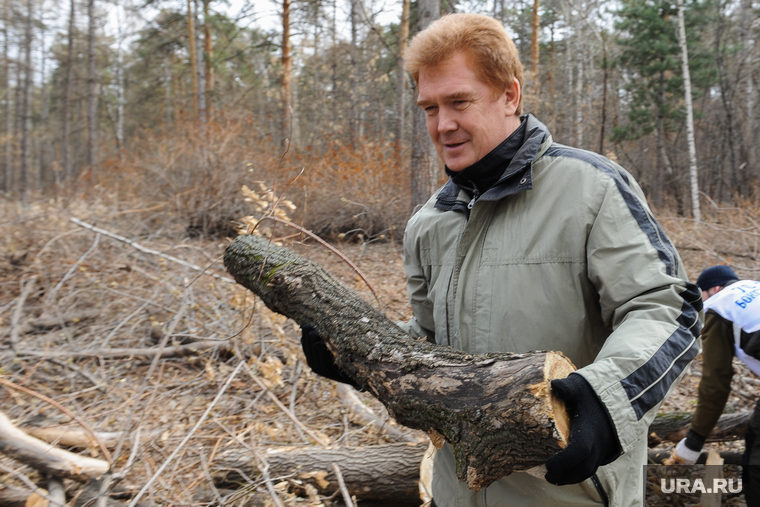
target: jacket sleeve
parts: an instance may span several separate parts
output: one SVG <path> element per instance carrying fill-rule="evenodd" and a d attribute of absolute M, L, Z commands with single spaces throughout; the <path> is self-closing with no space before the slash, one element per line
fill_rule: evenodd
<path fill-rule="evenodd" d="M 435 343 L 435 326 L 432 305 L 428 298 L 428 284 L 430 273 L 425 273 L 421 260 L 419 241 L 415 233 L 416 216 L 411 218 L 405 231 L 403 244 L 404 248 L 404 265 L 407 281 L 407 289 L 413 316 L 408 322 L 396 322 L 400 327 L 411 336 L 418 338 L 426 337 L 428 341 Z"/>
<path fill-rule="evenodd" d="M 624 453 L 630 451 L 644 438 L 659 406 L 678 382 L 686 367 L 698 353 L 702 304 L 701 294 L 696 285 L 688 282 L 679 256 L 670 240 L 652 215 L 637 184 L 622 168 L 618 168 L 609 176 L 599 210 L 589 232 L 586 251 L 589 278 L 596 288 L 605 325 L 612 331 L 592 364 L 577 370 L 593 387 L 607 409 L 615 427 Z"/>
<path fill-rule="evenodd" d="M 733 344 L 733 328 L 730 322 L 723 319 L 715 313 L 708 312 L 705 317 L 705 324 L 702 335 L 703 349 L 702 377 L 699 385 L 697 406 L 691 424 L 691 429 L 702 437 L 709 437 L 725 407 L 731 390 L 731 382 L 734 372 L 732 361 L 734 355 Z"/>

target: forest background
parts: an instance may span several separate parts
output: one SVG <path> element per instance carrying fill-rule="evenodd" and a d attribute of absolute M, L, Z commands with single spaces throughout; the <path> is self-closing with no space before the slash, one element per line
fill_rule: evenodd
<path fill-rule="evenodd" d="M 286 218 L 332 243 L 361 268 L 375 295 L 353 269 L 296 229 L 266 221 L 258 228 L 325 266 L 396 321 L 410 317 L 398 243 L 410 214 L 442 183 L 443 172 L 415 106 L 413 82 L 401 71 L 403 47 L 420 28 L 445 12 L 483 12 L 505 22 L 525 64 L 525 109 L 547 124 L 556 141 L 601 153 L 626 167 L 642 185 L 651 206 L 676 245 L 692 280 L 709 264 L 730 264 L 741 278 L 757 278 L 758 238 L 760 32 L 760 4 L 752 0 L 687 0 L 682 3 L 683 35 L 679 40 L 679 4 L 660 0 L 590 1 L 563 0 L 463 1 L 284 0 L 271 4 L 227 4 L 220 0 L 104 1 L 0 0 L 2 27 L 0 71 L 0 353 L 0 408 L 19 426 L 80 428 L 72 413 L 100 432 L 118 432 L 111 464 L 121 481 L 111 489 L 113 501 L 167 505 L 278 505 L 310 501 L 313 506 L 338 502 L 333 475 L 320 475 L 333 485 L 310 495 L 302 474 L 267 475 L 267 451 L 293 446 L 302 450 L 323 442 L 346 449 L 425 438 L 394 426 L 380 404 L 365 393 L 353 393 L 383 421 L 370 423 L 340 386 L 315 376 L 303 362 L 297 326 L 261 307 L 244 289 L 229 283 L 219 261 L 228 239 L 266 215 Z M 0 456 L 0 494 L 16 487 L 24 498 L 49 482 L 45 474 Z M 751 409 L 760 389 L 751 374 L 739 364 L 727 412 Z M 663 410 L 690 411 L 700 371 L 700 359 Z M 56 401 L 66 413 L 29 394 L 7 387 L 9 381 Z M 75 504 L 85 488 L 67 479 L 65 497 Z M 245 473 L 232 485 L 223 479 L 233 465 Z M 379 492 L 353 491 L 365 505 Z M 73 450 L 104 458 L 94 445 Z"/>

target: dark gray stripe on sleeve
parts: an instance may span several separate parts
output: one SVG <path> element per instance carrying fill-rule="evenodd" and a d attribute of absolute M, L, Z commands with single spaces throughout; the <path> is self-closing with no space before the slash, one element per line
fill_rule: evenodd
<path fill-rule="evenodd" d="M 685 291 L 679 295 L 683 298 L 681 313 L 677 319 L 678 329 L 667 339 L 647 362 L 620 382 L 623 387 L 639 420 L 652 408 L 662 401 L 672 384 L 699 351 L 697 340 L 701 332 L 698 314 L 702 307 L 701 292 L 694 284 L 688 283 Z M 545 156 L 575 158 L 583 161 L 602 171 L 613 179 L 632 215 L 657 252 L 659 258 L 665 265 L 667 274 L 678 278 L 678 258 L 675 248 L 657 222 L 634 193 L 627 174 L 606 158 L 592 152 L 555 144 L 546 152 Z"/>
<path fill-rule="evenodd" d="M 678 318 L 679 327 L 663 344 L 647 362 L 620 382 L 623 387 L 639 420 L 648 411 L 662 400 L 672 384 L 699 351 L 697 341 L 700 331 L 698 311 L 685 297 L 692 292 L 689 290 L 680 296 L 684 297 L 681 314 Z"/>
<path fill-rule="evenodd" d="M 661 261 L 665 264 L 667 274 L 671 276 L 677 276 L 678 270 L 678 259 L 675 248 L 656 220 L 641 203 L 632 190 L 627 174 L 618 169 L 610 160 L 595 153 L 554 143 L 546 152 L 544 156 L 555 157 L 568 157 L 584 161 L 608 175 L 615 181 L 616 185 L 632 215 L 655 249 Z"/>

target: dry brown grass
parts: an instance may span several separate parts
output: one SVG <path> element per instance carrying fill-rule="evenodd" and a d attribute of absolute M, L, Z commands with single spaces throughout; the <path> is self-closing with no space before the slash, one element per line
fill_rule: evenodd
<path fill-rule="evenodd" d="M 66 319 L 85 310 L 99 310 L 99 317 L 22 334 L 15 359 L 4 334 L 2 373 L 5 378 L 52 398 L 91 424 L 96 431 L 134 431 L 139 424 L 142 434 L 138 448 L 129 439 L 114 460 L 114 471 L 123 470 L 133 450 L 137 459 L 118 488 L 126 498 L 140 489 L 194 426 L 242 357 L 305 426 L 335 445 L 354 446 L 392 441 L 374 429 L 353 425 L 336 400 L 335 383 L 318 378 L 305 366 L 299 343 L 300 332 L 292 322 L 267 310 L 242 288 L 139 251 L 123 243 L 96 235 L 67 221 L 72 216 L 126 236 L 140 244 L 200 266 L 211 266 L 207 273 L 225 274 L 218 260 L 227 242 L 186 236 L 182 220 L 173 213 L 108 207 L 105 198 L 96 202 L 70 201 L 66 207 L 41 201 L 24 210 L 15 203 L 2 201 L 0 229 L 5 254 L 0 259 L 0 328 L 8 332 L 16 309 L 20 308 L 21 324 L 43 317 Z M 259 450 L 287 445 L 313 445 L 242 370 L 204 423 L 143 499 L 159 505 L 199 505 L 214 497 L 199 460 L 204 458 L 213 470 L 213 454 L 241 445 L 238 439 Z M 342 246 L 349 258 L 370 270 L 368 276 L 393 318 L 408 318 L 400 262 L 393 243 L 375 244 L 369 249 L 353 242 Z M 206 350 L 194 356 L 162 359 L 149 378 L 150 358 L 138 357 L 109 358 L 97 356 L 115 348 L 151 348 L 171 328 L 175 329 L 168 345 L 200 338 L 235 344 L 237 357 L 225 347 Z M 15 423 L 76 426 L 68 417 L 37 399 L 0 388 L 0 407 Z M 293 247 L 330 267 L 366 295 L 366 288 L 357 283 L 356 274 L 337 264 L 323 248 L 299 244 Z M 253 477 L 249 491 L 240 498 L 229 498 L 229 505 L 243 505 L 268 496 L 260 477 Z M 289 505 L 299 500 L 290 490 L 293 478 L 274 478 L 282 501 Z M 0 462 L 36 481 L 45 482 L 36 472 L 0 456 Z M 22 306 L 18 307 L 22 283 L 33 283 L 33 290 Z M 93 357 L 69 359 L 67 353 L 90 351 Z M 382 414 L 380 404 L 364 394 L 365 402 Z M 22 486 L 17 480 L 0 473 L 0 481 Z M 47 358 L 33 357 L 28 351 L 44 352 Z M 79 486 L 66 483 L 72 494 Z M 99 454 L 95 448 L 80 452 Z"/>

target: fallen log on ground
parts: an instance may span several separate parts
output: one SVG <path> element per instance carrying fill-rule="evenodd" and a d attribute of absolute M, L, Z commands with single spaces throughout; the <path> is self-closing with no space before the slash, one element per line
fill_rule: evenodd
<path fill-rule="evenodd" d="M 109 464 L 105 461 L 78 455 L 52 446 L 27 434 L 13 425 L 6 415 L 0 412 L 0 453 L 49 475 L 56 477 L 71 479 L 82 482 L 86 482 L 91 478 L 101 476 L 109 470 Z"/>
<path fill-rule="evenodd" d="M 238 282 L 257 294 L 270 309 L 294 320 L 299 324 L 312 324 L 335 356 L 337 365 L 360 385 L 383 403 L 398 423 L 427 432 L 439 448 L 445 439 L 454 446 L 458 478 L 477 490 L 510 473 L 539 466 L 566 445 L 569 432 L 569 419 L 562 402 L 551 395 L 549 380 L 565 377 L 575 369 L 566 356 L 556 352 L 540 352 L 525 354 L 498 353 L 473 355 L 420 340 L 412 340 L 397 326 L 327 271 L 294 253 L 257 236 L 240 236 L 229 245 L 224 254 L 224 265 Z"/>
<path fill-rule="evenodd" d="M 743 454 L 735 451 L 722 451 L 717 454 L 724 460 L 724 464 L 729 465 L 742 465 L 742 458 Z M 669 458 L 671 454 L 671 450 L 663 450 L 659 451 L 651 450 L 648 453 L 648 464 L 662 464 L 665 459 Z M 709 453 L 705 451 L 700 454 L 696 464 L 705 464 Z"/>
<path fill-rule="evenodd" d="M 658 414 L 649 429 L 649 440 L 650 448 L 664 441 L 677 442 L 684 438 L 689 429 L 693 414 L 692 412 L 672 412 Z M 708 438 L 706 442 L 714 442 L 735 441 L 743 438 L 752 415 L 752 410 L 722 415 Z"/>
<path fill-rule="evenodd" d="M 333 462 L 339 464 L 340 470 L 349 492 L 361 501 L 365 500 L 388 504 L 420 504 L 418 484 L 420 473 L 419 465 L 429 444 L 400 443 L 356 448 L 337 448 L 327 449 L 318 447 L 271 449 L 262 456 L 269 466 L 268 472 L 273 480 L 288 477 L 295 480 L 290 482 L 297 488 L 305 488 L 307 483 L 316 488 L 320 496 L 328 496 L 338 491 L 338 481 L 332 467 Z M 249 451 L 243 449 L 226 451 L 216 456 L 209 470 L 216 484 L 227 484 L 244 482 L 243 475 L 255 477 L 259 474 Z"/>

